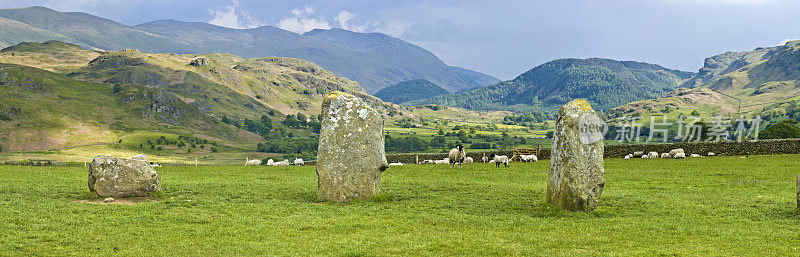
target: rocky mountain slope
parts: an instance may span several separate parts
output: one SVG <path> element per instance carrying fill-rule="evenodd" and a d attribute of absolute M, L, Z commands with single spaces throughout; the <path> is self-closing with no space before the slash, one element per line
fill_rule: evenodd
<path fill-rule="evenodd" d="M 86 82 L 68 78 L 64 75 L 35 68 L 13 64 L 0 64 L 0 137 L 0 142 L 5 150 L 28 150 L 45 149 L 112 142 L 127 132 L 151 130 L 158 130 L 197 135 L 213 141 L 226 142 L 244 142 L 257 139 L 256 135 L 239 130 L 232 126 L 224 124 L 186 103 L 174 95 L 162 89 L 135 85 L 113 87 L 106 84 Z"/>
<path fill-rule="evenodd" d="M 752 51 L 738 52 L 730 52 L 707 58 L 704 66 L 699 73 L 683 84 L 683 88 L 657 98 L 635 102 L 621 106 L 608 113 L 612 118 L 626 115 L 663 114 L 675 116 L 679 114 L 687 115 L 696 110 L 703 115 L 735 115 L 739 113 L 747 115 L 759 114 L 768 116 L 772 119 L 786 117 L 796 119 L 800 118 L 799 110 L 795 110 L 800 97 L 800 41 L 791 41 L 782 46 L 759 48 Z"/>
<path fill-rule="evenodd" d="M 258 141 L 258 136 L 221 122 L 223 116 L 228 120 L 262 120 L 262 116 L 268 114 L 275 120 L 282 120 L 282 114 L 303 113 L 306 117 L 319 114 L 322 98 L 331 91 L 342 91 L 358 96 L 383 112 L 395 110 L 394 106 L 369 95 L 355 82 L 335 75 L 310 62 L 292 58 L 278 57 L 246 59 L 230 54 L 152 54 L 131 50 L 101 52 L 83 49 L 73 44 L 51 41 L 43 43 L 23 43 L 0 50 L 0 76 L 0 112 L 2 119 L 0 126 L 5 133 L 0 139 L 4 149 L 13 150 L 54 148 L 113 141 L 122 134 L 146 130 L 156 130 L 187 134 L 235 145 Z"/>

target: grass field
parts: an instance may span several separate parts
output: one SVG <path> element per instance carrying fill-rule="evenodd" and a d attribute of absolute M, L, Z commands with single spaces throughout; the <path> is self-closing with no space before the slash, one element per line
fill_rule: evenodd
<path fill-rule="evenodd" d="M 76 202 L 93 198 L 87 190 L 87 170 L 83 168 L 0 166 L 0 251 L 0 255 L 299 255 L 367 256 L 384 255 L 546 255 L 571 256 L 602 255 L 697 255 L 735 256 L 752 255 L 800 256 L 800 218 L 795 203 L 795 185 L 800 159 L 798 155 L 779 156 L 711 157 L 680 160 L 605 159 L 606 185 L 598 210 L 589 214 L 560 211 L 545 203 L 548 162 L 512 163 L 510 168 L 497 168 L 489 164 L 469 164 L 460 169 L 446 168 L 442 165 L 413 165 L 392 167 L 382 175 L 382 194 L 368 200 L 341 204 L 316 201 L 316 176 L 312 167 L 166 167 L 158 169 L 163 181 L 163 191 L 155 196 L 157 200 L 128 205 L 104 205 Z"/>

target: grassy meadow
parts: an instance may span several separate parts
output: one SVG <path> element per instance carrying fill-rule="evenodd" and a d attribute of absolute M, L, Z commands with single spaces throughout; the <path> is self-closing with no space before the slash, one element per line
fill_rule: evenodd
<path fill-rule="evenodd" d="M 329 256 L 424 255 L 697 255 L 730 256 L 755 255 L 796 256 L 800 251 L 800 216 L 795 206 L 795 183 L 800 162 L 797 156 L 710 157 L 679 160 L 605 159 L 606 185 L 598 210 L 589 214 L 561 211 L 545 203 L 548 162 L 512 163 L 510 168 L 496 168 L 490 164 L 470 164 L 454 169 L 440 165 L 417 165 L 393 166 L 382 175 L 381 194 L 371 199 L 342 204 L 319 201 L 316 197 L 316 175 L 313 167 L 247 167 L 215 166 L 159 168 L 164 190 L 136 204 L 94 204 L 80 201 L 96 200 L 87 190 L 87 170 L 83 168 L 0 166 L 0 255 L 325 255 Z"/>

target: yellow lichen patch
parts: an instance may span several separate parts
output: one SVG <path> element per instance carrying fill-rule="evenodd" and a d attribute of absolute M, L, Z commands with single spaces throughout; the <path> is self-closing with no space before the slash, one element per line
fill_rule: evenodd
<path fill-rule="evenodd" d="M 328 94 L 324 100 L 325 101 L 329 101 L 329 100 L 333 101 L 334 100 L 340 95 L 348 95 L 345 93 L 340 91 L 336 91 Z"/>
<path fill-rule="evenodd" d="M 583 111 L 593 111 L 592 107 L 591 106 L 587 100 L 583 99 L 576 99 L 568 103 L 568 105 L 572 105 L 577 107 L 579 108 Z"/>

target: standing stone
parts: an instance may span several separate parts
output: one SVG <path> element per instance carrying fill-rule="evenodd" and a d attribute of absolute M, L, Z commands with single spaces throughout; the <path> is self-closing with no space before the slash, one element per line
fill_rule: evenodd
<path fill-rule="evenodd" d="M 604 122 L 599 118 L 586 100 L 576 99 L 561 107 L 554 132 L 551 159 L 548 178 L 547 199 L 549 203 L 566 210 L 587 212 L 596 209 L 605 183 L 603 160 L 604 149 L 603 144 L 603 138 L 606 127 Z"/>
<path fill-rule="evenodd" d="M 148 196 L 150 192 L 161 190 L 161 180 L 159 174 L 151 167 L 147 161 L 99 155 L 94 158 L 89 168 L 89 177 L 88 181 L 89 191 L 96 192 L 99 196 L 110 197 Z"/>
<path fill-rule="evenodd" d="M 322 118 L 316 167 L 318 178 L 318 197 L 339 203 L 348 201 L 352 199 L 361 199 L 373 196 L 379 191 L 381 173 L 389 167 L 385 157 L 383 128 L 384 122 L 382 116 L 357 97 L 341 92 L 333 92 L 324 99 L 322 106 Z"/>

